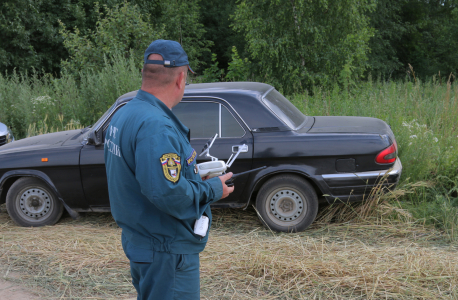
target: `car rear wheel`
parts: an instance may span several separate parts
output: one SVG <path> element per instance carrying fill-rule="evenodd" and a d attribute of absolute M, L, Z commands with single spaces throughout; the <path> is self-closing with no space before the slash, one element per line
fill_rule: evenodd
<path fill-rule="evenodd" d="M 54 193 L 44 182 L 36 178 L 30 177 L 23 177 L 14 182 L 14 183 L 9 190 L 6 199 L 6 205 L 8 213 L 15 223 L 21 226 L 28 227 L 36 227 L 55 224 L 60 218 L 63 212 L 63 206 Z"/>
<path fill-rule="evenodd" d="M 318 198 L 312 186 L 304 179 L 298 176 L 292 175 L 280 175 L 266 181 L 258 193 L 256 201 L 256 207 L 262 219 L 263 224 L 275 231 L 288 232 L 298 232 L 304 230 L 314 222 L 318 209 Z"/>

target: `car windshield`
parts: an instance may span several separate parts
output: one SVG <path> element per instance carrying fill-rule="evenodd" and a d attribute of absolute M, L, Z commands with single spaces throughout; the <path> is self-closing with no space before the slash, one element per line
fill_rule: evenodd
<path fill-rule="evenodd" d="M 272 89 L 267 95 L 263 97 L 263 101 L 274 113 L 279 118 L 292 129 L 295 130 L 299 128 L 305 121 L 307 117 L 297 109 L 294 105 L 275 89 Z"/>

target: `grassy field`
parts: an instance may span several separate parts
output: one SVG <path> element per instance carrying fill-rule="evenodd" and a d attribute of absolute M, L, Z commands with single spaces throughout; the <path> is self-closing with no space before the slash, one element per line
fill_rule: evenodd
<path fill-rule="evenodd" d="M 291 234 L 274 233 L 264 228 L 258 220 L 254 209 L 243 210 L 225 209 L 214 210 L 214 221 L 208 245 L 201 255 L 201 299 L 438 299 L 458 299 L 458 268 L 457 245 L 450 242 L 446 234 L 414 222 L 407 212 L 385 204 L 365 218 L 344 218 L 339 221 L 329 221 L 344 215 L 335 212 L 342 210 L 325 207 L 320 210 L 318 221 L 306 232 Z M 67 216 L 55 226 L 40 228 L 25 228 L 14 226 L 4 210 L 0 215 L 0 273 L 19 272 L 23 283 L 31 287 L 40 287 L 42 299 L 125 299 L 134 297 L 134 291 L 130 282 L 129 265 L 120 245 L 120 230 L 109 214 L 88 214 L 76 222 Z M 399 217 L 393 219 L 393 209 Z"/>
<path fill-rule="evenodd" d="M 435 78 L 425 83 L 412 77 L 400 82 L 373 80 L 325 89 L 320 88 L 287 97 L 307 115 L 339 115 L 377 117 L 387 122 L 395 134 L 403 167 L 401 182 L 396 192 L 367 206 L 322 208 L 318 219 L 308 231 L 295 234 L 272 233 L 261 226 L 254 211 L 216 210 L 209 244 L 202 254 L 202 299 L 438 299 L 457 299 L 458 259 L 456 255 L 458 236 L 458 86 L 448 78 Z M 67 217 L 55 226 L 37 229 L 15 227 L 4 210 L 0 214 L 0 271 L 5 275 L 9 270 L 21 272 L 25 284 L 43 287 L 43 299 L 121 299 L 133 296 L 127 261 L 120 246 L 120 231 L 109 214 L 89 214 L 76 222 Z M 90 73 L 80 74 L 80 81 L 65 73 L 60 78 L 13 74 L 8 77 L 0 75 L 0 121 L 10 125 L 19 137 L 91 125 L 121 94 L 139 88 L 140 74 L 132 60 L 121 59 L 96 74 Z"/>

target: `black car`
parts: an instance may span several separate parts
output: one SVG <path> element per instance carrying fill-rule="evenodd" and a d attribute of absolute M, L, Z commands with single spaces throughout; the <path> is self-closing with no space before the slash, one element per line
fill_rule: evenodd
<path fill-rule="evenodd" d="M 363 117 L 336 117 L 306 116 L 270 85 L 259 83 L 227 83 L 193 84 L 187 86 L 183 100 L 172 110 L 191 131 L 191 144 L 198 154 L 209 138 L 219 134 L 211 150 L 212 155 L 226 161 L 232 153 L 232 146 L 246 144 L 249 151 L 240 155 L 228 171 L 238 173 L 264 166 L 263 170 L 240 176 L 235 181 L 235 190 L 230 196 L 215 203 L 214 207 L 246 208 L 253 201 L 265 224 L 276 231 L 300 231 L 309 226 L 315 219 L 320 200 L 349 202 L 362 200 L 370 194 L 372 188 L 378 184 L 391 189 L 395 187 L 401 175 L 402 166 L 397 156 L 397 147 L 394 135 L 389 126 L 382 120 Z M 72 217 L 77 217 L 79 212 L 110 212 L 104 157 L 104 136 L 112 116 L 136 95 L 135 91 L 119 97 L 109 110 L 90 128 L 47 134 L 19 140 L 0 148 L 0 203 L 6 202 L 8 213 L 17 224 L 24 226 L 39 226 L 53 224 L 58 221 L 65 208 Z M 199 156 L 197 162 L 204 162 L 204 156 Z"/>

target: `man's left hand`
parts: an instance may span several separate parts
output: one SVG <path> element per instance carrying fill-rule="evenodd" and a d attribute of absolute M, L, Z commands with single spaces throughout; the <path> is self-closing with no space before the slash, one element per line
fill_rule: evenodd
<path fill-rule="evenodd" d="M 223 194 L 221 198 L 222 199 L 226 197 L 231 193 L 234 191 L 234 187 L 229 187 L 226 185 L 226 181 L 230 179 L 234 173 L 230 172 L 229 173 L 219 176 L 220 181 L 221 180 L 223 187 Z"/>

